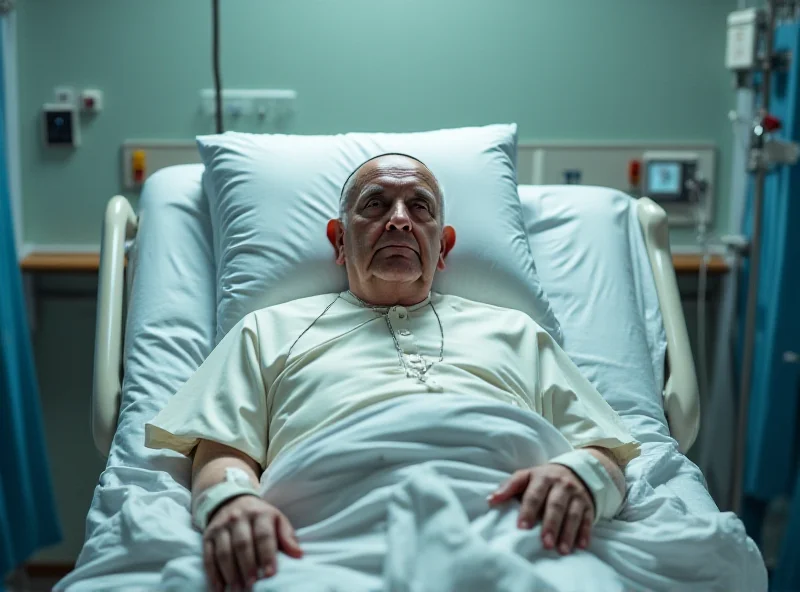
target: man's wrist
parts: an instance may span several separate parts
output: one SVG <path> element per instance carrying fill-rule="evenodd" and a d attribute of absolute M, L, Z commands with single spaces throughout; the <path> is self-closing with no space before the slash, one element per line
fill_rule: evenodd
<path fill-rule="evenodd" d="M 205 522 L 206 526 L 212 522 L 217 513 L 229 504 L 242 497 L 249 496 L 253 496 L 257 497 L 261 499 L 259 495 L 255 493 L 243 493 L 229 498 L 221 502 L 213 508 L 207 516 Z M 204 528 L 200 530 L 205 530 Z"/>
<path fill-rule="evenodd" d="M 551 459 L 550 463 L 566 466 L 576 474 L 588 489 L 594 501 L 595 513 L 595 522 L 602 518 L 607 519 L 613 518 L 623 503 L 623 497 L 612 477 L 599 460 L 586 450 L 574 450 Z"/>
<path fill-rule="evenodd" d="M 261 497 L 245 472 L 237 468 L 227 468 L 225 480 L 209 487 L 200 493 L 192 502 L 191 512 L 194 525 L 202 531 L 206 528 L 212 517 L 224 504 L 235 498 L 245 495 Z"/>

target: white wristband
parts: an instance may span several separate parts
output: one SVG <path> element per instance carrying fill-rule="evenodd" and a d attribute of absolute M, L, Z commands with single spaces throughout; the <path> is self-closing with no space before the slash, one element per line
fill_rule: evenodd
<path fill-rule="evenodd" d="M 595 523 L 600 519 L 610 519 L 614 517 L 623 503 L 623 496 L 602 463 L 589 452 L 585 450 L 574 450 L 558 456 L 548 461 L 551 463 L 564 465 L 572 470 L 580 477 L 592 494 L 595 504 Z"/>
<path fill-rule="evenodd" d="M 243 470 L 236 468 L 227 468 L 225 480 L 206 489 L 193 501 L 191 511 L 194 525 L 202 531 L 206 528 L 211 514 L 223 503 L 234 497 L 245 495 L 253 495 L 260 497 L 258 492 L 252 485 L 248 476 Z"/>

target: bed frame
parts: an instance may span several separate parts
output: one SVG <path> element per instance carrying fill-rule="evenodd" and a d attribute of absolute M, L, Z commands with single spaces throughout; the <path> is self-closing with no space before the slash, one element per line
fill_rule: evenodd
<path fill-rule="evenodd" d="M 92 428 L 95 445 L 104 456 L 108 456 L 117 424 L 121 394 L 124 309 L 135 272 L 135 265 L 126 265 L 126 244 L 136 239 L 138 220 L 128 200 L 122 196 L 115 196 L 108 203 L 103 224 L 100 259 L 92 403 Z M 648 197 L 637 200 L 637 212 L 653 272 L 667 339 L 667 358 L 669 373 L 663 393 L 664 407 L 671 433 L 684 454 L 692 446 L 698 433 L 700 417 L 699 393 L 694 362 L 670 250 L 667 216 L 665 211 Z"/>

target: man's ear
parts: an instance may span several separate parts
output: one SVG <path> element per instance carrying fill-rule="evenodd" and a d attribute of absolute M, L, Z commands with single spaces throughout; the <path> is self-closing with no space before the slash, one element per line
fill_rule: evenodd
<path fill-rule="evenodd" d="M 451 226 L 444 226 L 442 233 L 440 251 L 439 259 L 437 265 L 437 269 L 441 270 L 445 270 L 445 259 L 454 246 L 456 241 L 456 234 L 455 229 Z"/>
<path fill-rule="evenodd" d="M 335 251 L 336 255 L 335 261 L 339 265 L 345 265 L 344 236 L 344 227 L 341 221 L 337 219 L 332 219 L 328 222 L 326 231 L 327 236 Z"/>

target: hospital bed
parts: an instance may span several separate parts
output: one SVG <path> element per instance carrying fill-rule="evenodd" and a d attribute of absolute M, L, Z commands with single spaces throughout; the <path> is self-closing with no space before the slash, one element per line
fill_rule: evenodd
<path fill-rule="evenodd" d="M 104 456 L 108 456 L 118 419 L 122 388 L 119 370 L 122 366 L 123 312 L 137 264 L 136 258 L 127 259 L 126 252 L 129 245 L 135 249 L 138 221 L 131 205 L 125 197 L 116 196 L 108 204 L 105 215 L 99 275 L 99 290 L 92 411 L 92 428 L 95 445 Z M 669 374 L 662 395 L 670 431 L 682 452 L 688 451 L 697 437 L 700 419 L 699 393 L 694 364 L 669 247 L 668 223 L 665 211 L 648 197 L 628 205 L 634 210 L 642 232 L 666 335 Z M 536 190 L 530 186 L 521 186 L 520 191 L 522 199 L 530 201 L 527 211 L 536 200 Z M 567 187 L 562 198 L 582 193 L 578 187 Z M 592 206 L 601 208 L 605 205 L 601 202 Z M 546 267 L 547 263 L 538 261 L 537 265 Z M 127 261 L 127 282 L 125 273 Z"/>
<path fill-rule="evenodd" d="M 208 204 L 202 190 L 202 165 L 183 165 L 160 170 L 147 181 L 140 200 L 138 218 L 126 198 L 117 195 L 108 203 L 102 237 L 92 419 L 93 438 L 99 451 L 108 457 L 87 518 L 86 541 L 75 570 L 55 589 L 88 590 L 155 587 L 167 558 L 197 552 L 174 525 L 188 522 L 190 461 L 176 454 L 144 448 L 144 426 L 207 357 L 215 342 L 215 260 Z M 519 186 L 529 239 L 540 276 L 564 332 L 564 347 L 582 371 L 609 401 L 642 444 L 642 455 L 626 467 L 628 483 L 645 480 L 655 493 L 675 498 L 687 513 L 718 514 L 699 469 L 682 454 L 694 443 L 699 424 L 698 386 L 669 247 L 666 215 L 658 205 L 646 198 L 635 200 L 615 190 L 575 186 Z M 755 566 L 749 575 L 758 583 L 762 575 Z"/>

